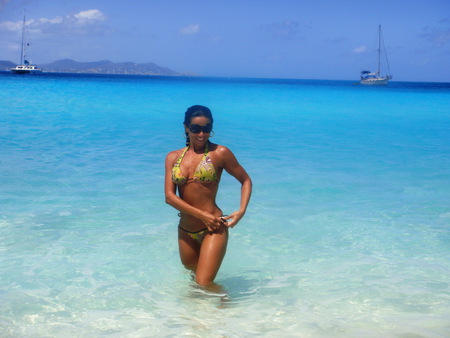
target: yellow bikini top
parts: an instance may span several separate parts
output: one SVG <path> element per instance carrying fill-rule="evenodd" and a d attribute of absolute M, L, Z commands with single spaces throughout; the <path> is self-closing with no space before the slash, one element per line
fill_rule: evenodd
<path fill-rule="evenodd" d="M 189 148 L 189 146 L 185 148 L 180 156 L 177 160 L 172 169 L 172 179 L 175 184 L 184 184 L 192 180 L 196 181 L 207 182 L 212 182 L 218 180 L 212 161 L 209 155 L 209 148 L 207 143 L 205 147 L 205 151 L 201 160 L 194 173 L 193 178 L 188 179 L 182 174 L 180 166 L 185 154 Z"/>

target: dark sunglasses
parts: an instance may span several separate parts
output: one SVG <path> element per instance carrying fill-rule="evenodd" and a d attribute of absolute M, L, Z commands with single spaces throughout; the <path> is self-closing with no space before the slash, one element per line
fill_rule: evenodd
<path fill-rule="evenodd" d="M 191 132 L 195 134 L 198 133 L 200 133 L 202 131 L 205 133 L 210 133 L 212 130 L 212 124 L 208 123 L 210 124 L 204 125 L 206 126 L 201 126 L 197 124 L 190 124 L 188 127 Z"/>

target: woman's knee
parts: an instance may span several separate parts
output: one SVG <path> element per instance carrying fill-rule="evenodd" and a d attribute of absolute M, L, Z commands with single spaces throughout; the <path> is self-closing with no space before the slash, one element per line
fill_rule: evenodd
<path fill-rule="evenodd" d="M 196 283 L 202 286 L 207 286 L 213 283 L 214 279 L 208 278 L 204 276 L 198 275 L 198 273 L 195 277 L 195 279 Z"/>

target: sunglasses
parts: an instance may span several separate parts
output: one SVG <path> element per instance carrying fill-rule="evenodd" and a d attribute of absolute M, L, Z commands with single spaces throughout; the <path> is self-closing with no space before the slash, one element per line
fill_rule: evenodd
<path fill-rule="evenodd" d="M 195 134 L 199 133 L 202 131 L 205 133 L 210 133 L 212 130 L 212 124 L 210 123 L 204 126 L 201 126 L 197 124 L 190 124 L 188 127 L 191 132 Z"/>

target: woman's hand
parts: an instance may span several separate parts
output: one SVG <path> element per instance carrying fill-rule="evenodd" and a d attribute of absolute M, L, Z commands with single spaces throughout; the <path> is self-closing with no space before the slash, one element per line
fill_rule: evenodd
<path fill-rule="evenodd" d="M 204 212 L 200 218 L 202 221 L 206 226 L 209 232 L 213 232 L 219 230 L 221 226 L 225 225 L 228 226 L 226 221 L 224 221 L 221 217 L 217 217 L 210 213 L 206 212 Z"/>
<path fill-rule="evenodd" d="M 225 226 L 232 228 L 241 220 L 245 213 L 243 212 L 238 211 L 234 212 L 228 216 L 225 216 L 221 217 L 222 222 L 223 221 Z"/>

